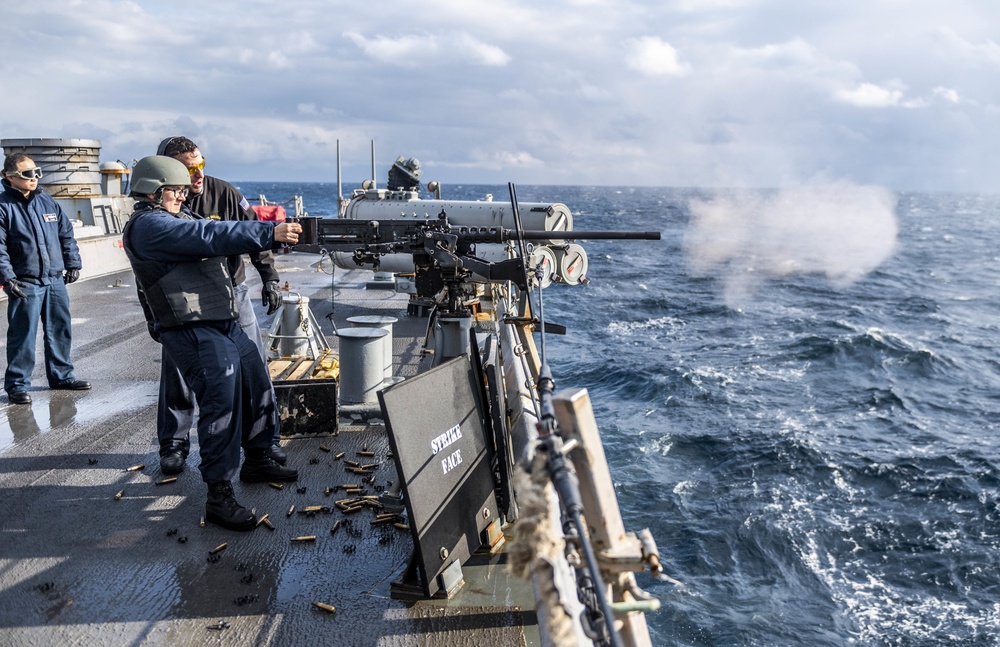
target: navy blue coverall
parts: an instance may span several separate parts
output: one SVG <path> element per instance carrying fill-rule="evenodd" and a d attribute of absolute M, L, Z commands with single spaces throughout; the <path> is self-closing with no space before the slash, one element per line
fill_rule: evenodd
<path fill-rule="evenodd" d="M 239 468 L 241 448 L 268 450 L 277 426 L 277 411 L 268 371 L 256 347 L 234 319 L 192 322 L 170 327 L 162 327 L 156 312 L 152 312 L 154 335 L 158 336 L 165 353 L 181 372 L 184 380 L 194 393 L 200 408 L 197 428 L 201 461 L 199 468 L 206 483 L 233 480 Z M 194 219 L 188 214 L 176 216 L 158 208 L 145 209 L 139 208 L 130 220 L 124 239 L 126 251 L 141 261 L 160 261 L 166 272 L 176 264 L 263 250 L 272 248 L 274 222 L 224 222 Z M 223 280 L 232 281 L 226 273 Z"/>
<path fill-rule="evenodd" d="M 4 380 L 4 389 L 9 394 L 16 391 L 25 391 L 30 387 L 35 361 L 37 326 L 42 321 L 46 376 L 50 387 L 74 381 L 71 357 L 71 321 L 68 295 L 63 277 L 65 270 L 82 269 L 82 264 L 71 222 L 56 201 L 39 188 L 26 197 L 3 178 L 3 191 L 0 195 L 0 284 L 16 278 L 27 298 L 8 297 L 7 367 Z"/>

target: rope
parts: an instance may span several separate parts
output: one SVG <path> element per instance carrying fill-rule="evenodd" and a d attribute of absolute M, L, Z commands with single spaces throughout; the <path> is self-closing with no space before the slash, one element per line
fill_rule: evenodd
<path fill-rule="evenodd" d="M 552 645 L 575 646 L 574 620 L 560 603 L 560 596 L 555 584 L 555 570 L 552 564 L 561 558 L 565 543 L 554 527 L 548 511 L 547 488 L 551 488 L 550 479 L 545 467 L 546 455 L 542 452 L 535 452 L 532 463 L 532 470 L 530 475 L 521 464 L 515 469 L 514 486 L 517 496 L 520 516 L 513 529 L 515 537 L 508 552 L 510 571 L 524 580 L 534 574 L 538 589 L 538 608 L 539 620 L 547 630 Z"/>

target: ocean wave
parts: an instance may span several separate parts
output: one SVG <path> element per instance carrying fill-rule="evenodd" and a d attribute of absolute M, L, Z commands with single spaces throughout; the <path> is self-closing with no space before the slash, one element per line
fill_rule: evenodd
<path fill-rule="evenodd" d="M 902 338 L 873 327 L 863 333 L 840 337 L 809 335 L 801 338 L 784 347 L 797 360 L 817 363 L 839 368 L 853 365 L 868 369 L 889 368 L 913 377 L 934 377 L 954 368 L 954 364 L 927 348 L 916 347 Z"/>

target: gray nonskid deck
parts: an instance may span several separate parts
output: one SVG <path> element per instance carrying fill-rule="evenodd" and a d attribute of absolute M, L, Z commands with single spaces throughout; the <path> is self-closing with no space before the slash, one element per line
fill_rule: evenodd
<path fill-rule="evenodd" d="M 501 556 L 478 557 L 464 569 L 467 582 L 456 599 L 412 604 L 390 598 L 390 583 L 402 573 L 413 547 L 408 531 L 388 525 L 371 525 L 375 512 L 367 510 L 349 516 L 324 510 L 309 516 L 297 512 L 307 506 L 331 507 L 340 494 L 325 488 L 361 480 L 345 470 L 342 462 L 366 447 L 380 464 L 368 494 L 396 479 L 383 426 L 358 424 L 342 427 L 337 434 L 285 441 L 290 465 L 300 470 L 300 480 L 279 490 L 264 484 L 235 484 L 238 500 L 272 519 L 276 529 L 239 533 L 199 524 L 206 496 L 194 453 L 177 482 L 161 485 L 155 439 L 155 407 L 159 370 L 159 347 L 147 337 L 129 272 L 70 285 L 77 376 L 95 383 L 92 391 L 75 393 L 33 388 L 31 407 L 0 403 L 0 644 L 8 645 L 248 645 L 401 645 L 483 643 L 513 646 L 537 642 L 530 605 L 531 586 L 508 577 Z M 390 314 L 400 319 L 394 327 L 394 354 L 400 376 L 412 377 L 419 369 L 426 319 L 405 316 L 405 298 L 390 291 L 362 290 L 371 273 L 338 271 L 334 311 L 338 327 L 354 314 Z M 282 282 L 311 299 L 310 305 L 332 345 L 337 346 L 329 319 L 330 276 L 314 268 L 320 257 L 293 254 L 276 257 Z M 313 607 L 312 601 L 335 605 L 334 614 Z M 293 543 L 292 537 L 316 535 L 314 542 Z M 40 365 L 33 382 L 45 384 Z M 336 520 L 350 520 L 330 535 Z M 143 470 L 124 471 L 142 463 Z"/>

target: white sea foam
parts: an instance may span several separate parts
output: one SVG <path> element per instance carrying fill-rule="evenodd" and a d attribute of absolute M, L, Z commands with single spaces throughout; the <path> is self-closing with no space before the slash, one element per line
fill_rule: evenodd
<path fill-rule="evenodd" d="M 624 336 L 636 334 L 648 330 L 655 330 L 666 329 L 670 330 L 683 327 L 685 323 L 681 320 L 671 316 L 665 316 L 659 318 L 641 321 L 632 321 L 612 322 L 608 325 L 607 329 L 609 333 Z"/>

